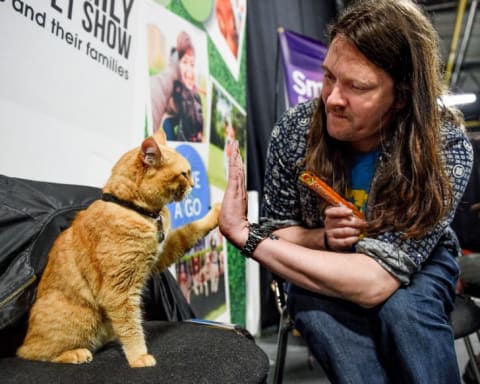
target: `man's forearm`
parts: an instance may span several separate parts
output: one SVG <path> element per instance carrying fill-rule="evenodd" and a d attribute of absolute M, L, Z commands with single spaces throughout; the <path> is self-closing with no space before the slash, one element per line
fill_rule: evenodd
<path fill-rule="evenodd" d="M 280 238 L 302 246 L 307 248 L 316 249 L 326 249 L 324 242 L 324 228 L 313 228 L 311 229 L 300 226 L 289 226 L 291 227 L 282 228 L 275 231 L 274 234 Z"/>

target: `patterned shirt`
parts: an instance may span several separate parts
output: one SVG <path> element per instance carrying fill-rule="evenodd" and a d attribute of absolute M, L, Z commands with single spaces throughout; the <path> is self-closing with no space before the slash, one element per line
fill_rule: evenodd
<path fill-rule="evenodd" d="M 319 207 L 320 199 L 299 182 L 299 175 L 305 170 L 304 163 L 307 147 L 307 135 L 317 103 L 315 99 L 300 104 L 285 112 L 273 129 L 267 155 L 261 222 L 280 221 L 298 224 L 308 228 L 323 227 L 323 219 Z M 455 235 L 450 226 L 457 206 L 467 185 L 473 164 L 473 153 L 471 144 L 463 130 L 452 122 L 443 122 L 441 129 L 443 144 L 442 155 L 446 165 L 446 170 L 452 183 L 454 192 L 454 203 L 450 213 L 431 230 L 420 238 L 403 238 L 403 232 L 390 231 L 382 233 L 374 237 L 365 237 L 358 241 L 355 247 L 356 252 L 365 254 L 375 259 L 387 270 L 405 284 L 409 284 L 411 276 L 418 271 L 437 245 L 443 245 L 449 248 L 454 255 L 459 255 L 460 249 Z M 375 173 L 381 172 L 381 154 Z M 367 220 L 369 215 L 367 202 Z"/>

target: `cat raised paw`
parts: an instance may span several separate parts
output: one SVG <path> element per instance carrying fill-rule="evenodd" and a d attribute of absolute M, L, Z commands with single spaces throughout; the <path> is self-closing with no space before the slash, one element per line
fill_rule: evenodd
<path fill-rule="evenodd" d="M 212 229 L 218 225 L 219 218 L 221 209 L 221 203 L 216 202 L 210 210 L 205 217 L 208 223 L 208 226 L 212 228 Z"/>

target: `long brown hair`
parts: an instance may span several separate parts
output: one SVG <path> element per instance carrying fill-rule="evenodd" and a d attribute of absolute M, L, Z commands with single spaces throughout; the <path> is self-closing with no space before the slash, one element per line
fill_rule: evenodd
<path fill-rule="evenodd" d="M 408 236 L 420 236 L 442 219 L 449 209 L 452 199 L 452 187 L 445 171 L 441 153 L 441 120 L 445 117 L 437 102 L 443 90 L 441 65 L 439 55 L 438 36 L 431 23 L 418 7 L 409 0 L 361 0 L 346 9 L 335 24 L 331 26 L 329 36 L 330 41 L 340 34 L 356 47 L 367 59 L 387 72 L 394 79 L 396 99 L 404 101 L 404 107 L 395 113 L 394 121 L 382 132 L 380 149 L 388 155 L 384 157 L 383 171 L 375 181 L 374 190 L 370 192 L 374 197 L 372 214 L 368 221 L 367 233 L 373 234 L 392 229 L 404 232 Z M 327 134 L 325 106 L 320 98 L 309 133 L 309 144 L 306 160 L 306 167 L 318 174 L 343 194 L 350 185 L 350 168 L 351 158 L 348 144 L 335 140 Z"/>

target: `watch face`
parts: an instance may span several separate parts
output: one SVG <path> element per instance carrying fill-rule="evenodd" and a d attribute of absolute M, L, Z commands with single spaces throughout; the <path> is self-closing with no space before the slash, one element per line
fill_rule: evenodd
<path fill-rule="evenodd" d="M 184 7 L 193 19 L 199 22 L 203 22 L 210 16 L 213 6 L 213 0 L 201 0 L 203 1 L 195 0 L 181 0 Z"/>

